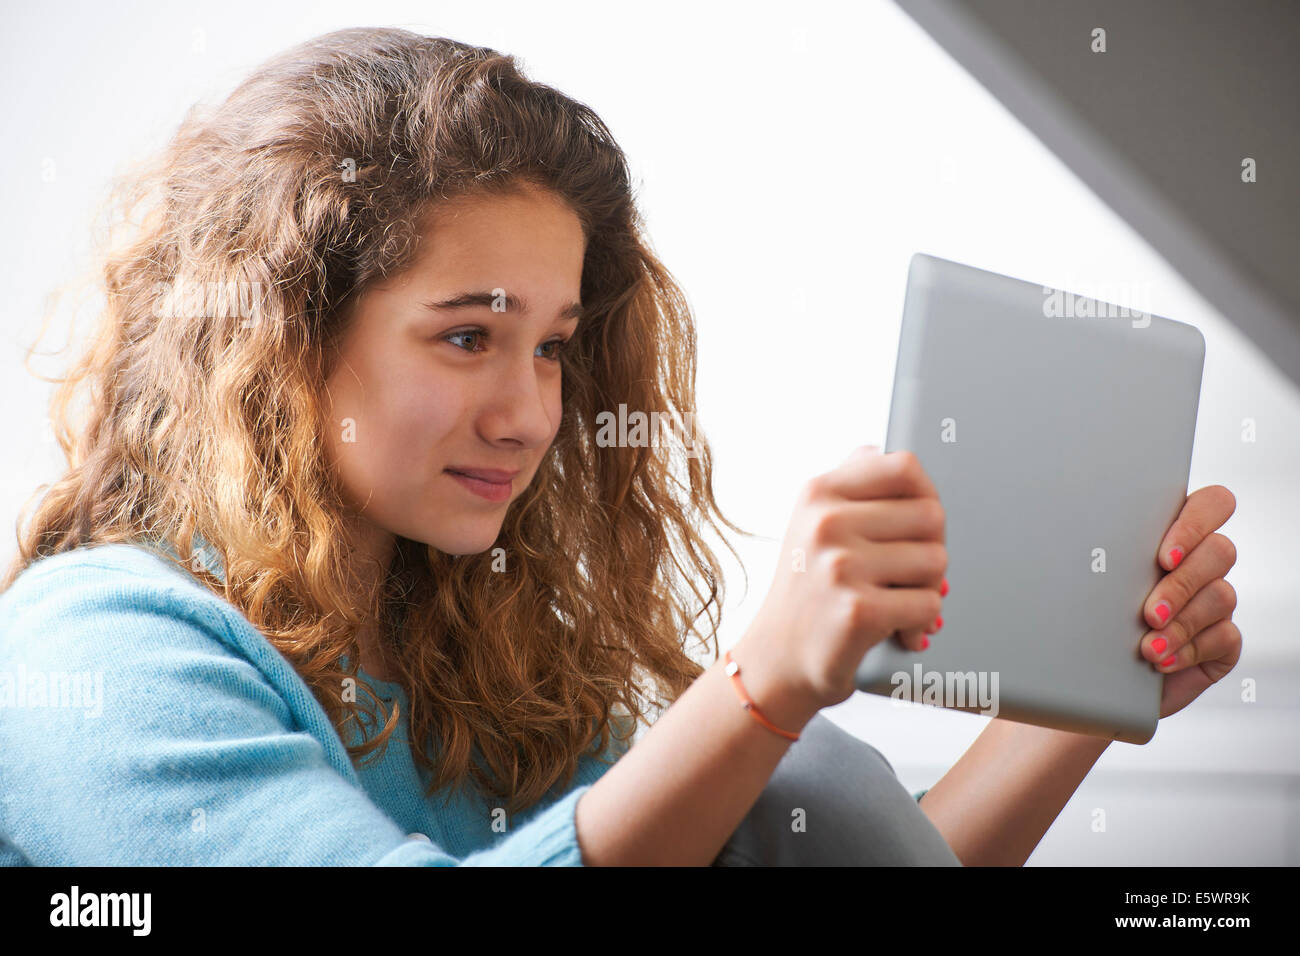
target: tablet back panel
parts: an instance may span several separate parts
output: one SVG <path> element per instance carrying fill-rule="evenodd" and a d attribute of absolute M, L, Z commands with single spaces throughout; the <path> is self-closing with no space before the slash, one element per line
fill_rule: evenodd
<path fill-rule="evenodd" d="M 1186 498 L 1205 342 L 1198 329 L 1160 317 L 1122 313 L 1118 307 L 1056 293 L 1040 286 L 918 253 L 910 269 L 885 451 L 914 451 L 937 488 L 947 516 L 950 592 L 944 600 L 944 625 L 925 652 L 907 652 L 893 638 L 868 651 L 857 673 L 860 690 L 1135 743 L 1149 741 L 1157 723 L 1162 676 L 1138 654 L 1144 601 L 1162 574 L 1155 551 Z"/>

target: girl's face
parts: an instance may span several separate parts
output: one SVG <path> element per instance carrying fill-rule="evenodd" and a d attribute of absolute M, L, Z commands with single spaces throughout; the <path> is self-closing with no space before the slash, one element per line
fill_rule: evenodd
<path fill-rule="evenodd" d="M 585 241 L 578 216 L 555 194 L 529 185 L 509 196 L 461 198 L 436 208 L 424 222 L 418 259 L 407 269 L 355 299 L 327 385 L 331 425 L 326 435 L 330 458 L 372 544 L 385 549 L 396 534 L 427 544 L 449 554 L 479 553 L 493 546 L 510 502 L 525 491 L 558 430 L 561 417 L 561 348 L 577 327 Z"/>

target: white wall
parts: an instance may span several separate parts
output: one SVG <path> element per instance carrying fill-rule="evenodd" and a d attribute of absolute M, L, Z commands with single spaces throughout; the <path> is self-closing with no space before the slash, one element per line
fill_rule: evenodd
<path fill-rule="evenodd" d="M 6 410 L 0 512 L 12 516 L 35 485 L 56 475 L 55 447 L 41 438 L 47 387 L 19 367 L 45 295 L 82 265 L 92 216 L 110 177 L 164 138 L 194 99 L 219 96 L 266 56 L 325 30 L 358 25 L 401 25 L 519 54 L 531 74 L 589 103 L 604 117 L 632 158 L 655 248 L 685 286 L 700 325 L 699 413 L 718 460 L 716 489 L 729 516 L 770 540 L 740 543 L 751 576 L 748 596 L 734 575 L 722 644 L 737 640 L 764 595 L 796 488 L 809 477 L 838 463 L 858 443 L 883 443 L 907 261 L 918 250 L 1101 298 L 1118 284 L 1147 290 L 1150 310 L 1198 326 L 1208 343 L 1191 487 L 1225 483 L 1238 497 L 1238 512 L 1224 530 L 1240 549 L 1233 573 L 1246 649 L 1236 671 L 1140 747 L 1114 743 L 1031 859 L 1031 864 L 1300 863 L 1299 665 L 1286 599 L 1296 594 L 1300 402 L 1296 390 L 1141 240 L 905 16 L 888 2 L 771 4 L 659 3 L 636 14 L 600 3 L 262 3 L 232 2 L 33 5 L 8 11 L 0 50 L 5 176 L 0 181 L 9 227 L 0 237 L 0 276 L 8 295 L 0 324 L 0 400 Z M 859 694 L 829 715 L 881 749 L 911 788 L 932 784 L 978 734 L 984 718 L 925 709 L 898 709 Z M 1259 703 L 1241 704 L 1236 687 L 1246 675 L 1258 682 Z M 1245 416 L 1259 423 L 1256 443 L 1239 440 Z M 1092 810 L 1107 809 L 1108 832 L 1091 832 Z M 14 551 L 6 531 L 0 559 Z"/>

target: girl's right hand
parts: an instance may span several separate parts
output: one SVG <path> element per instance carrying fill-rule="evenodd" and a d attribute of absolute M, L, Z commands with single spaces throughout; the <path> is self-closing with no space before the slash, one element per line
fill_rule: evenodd
<path fill-rule="evenodd" d="M 785 713 L 811 715 L 848 698 L 855 690 L 855 672 L 868 650 L 897 632 L 901 643 L 912 650 L 920 650 L 926 633 L 934 632 L 941 609 L 941 589 L 946 571 L 945 516 L 936 489 L 914 454 L 905 450 L 881 455 L 877 446 L 861 446 L 838 468 L 809 480 L 799 496 L 783 543 L 778 568 L 766 599 L 733 654 Z M 757 690 L 750 689 L 761 709 L 764 703 Z"/>

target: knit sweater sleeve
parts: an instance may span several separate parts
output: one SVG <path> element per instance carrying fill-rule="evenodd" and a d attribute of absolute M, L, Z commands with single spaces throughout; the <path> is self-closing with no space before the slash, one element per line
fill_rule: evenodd
<path fill-rule="evenodd" d="M 0 837 L 34 865 L 363 865 L 390 866 L 508 865 L 583 865 L 574 822 L 576 803 L 591 784 L 576 787 L 488 848 L 457 859 L 426 839 L 410 839 L 360 787 L 341 741 L 286 660 L 270 647 L 251 646 L 220 608 L 242 615 L 215 597 L 204 603 L 186 585 L 104 561 L 57 561 L 58 556 L 29 566 L 0 602 L 0 767 Z"/>

